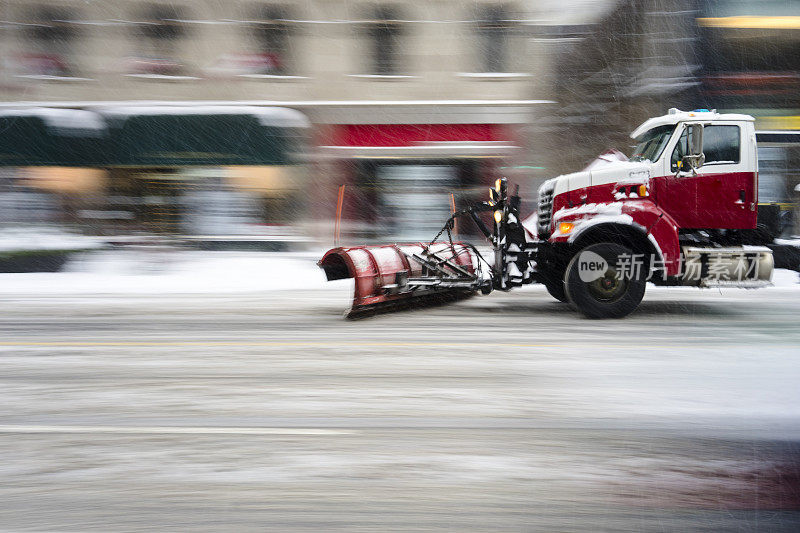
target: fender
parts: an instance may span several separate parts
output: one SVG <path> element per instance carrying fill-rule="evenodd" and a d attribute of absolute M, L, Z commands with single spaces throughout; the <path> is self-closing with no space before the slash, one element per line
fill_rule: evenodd
<path fill-rule="evenodd" d="M 679 242 L 678 226 L 670 216 L 663 212 L 662 214 L 649 229 L 648 233 L 648 237 L 651 241 L 660 251 L 666 272 L 667 276 L 676 276 L 680 275 L 681 267 L 681 248 Z"/>
<path fill-rule="evenodd" d="M 680 271 L 680 248 L 678 236 L 678 227 L 672 219 L 647 198 L 640 198 L 613 202 L 591 203 L 572 208 L 562 208 L 552 216 L 554 230 L 548 241 L 554 243 L 574 243 L 587 232 L 600 226 L 624 226 L 629 227 L 648 240 L 659 260 L 661 261 L 668 276 L 677 276 Z M 568 221 L 572 226 L 566 233 L 562 233 L 560 224 Z"/>

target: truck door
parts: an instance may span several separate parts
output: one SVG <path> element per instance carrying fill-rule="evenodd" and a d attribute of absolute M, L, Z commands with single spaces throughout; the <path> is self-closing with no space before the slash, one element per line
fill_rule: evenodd
<path fill-rule="evenodd" d="M 739 124 L 708 124 L 703 130 L 703 151 L 706 163 L 695 174 L 679 169 L 679 163 L 684 155 L 688 154 L 687 126 L 683 131 L 671 155 L 670 162 L 671 175 L 665 179 L 664 188 L 657 193 L 659 203 L 670 214 L 682 228 L 705 229 L 732 229 L 752 227 L 755 173 L 755 163 L 748 149 L 746 133 Z"/>

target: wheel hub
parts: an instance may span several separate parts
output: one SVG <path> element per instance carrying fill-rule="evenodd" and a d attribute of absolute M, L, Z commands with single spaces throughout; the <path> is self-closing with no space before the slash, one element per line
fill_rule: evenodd
<path fill-rule="evenodd" d="M 618 277 L 615 268 L 608 268 L 603 276 L 588 284 L 589 293 L 598 301 L 609 302 L 616 301 L 624 295 L 627 289 L 627 280 Z"/>

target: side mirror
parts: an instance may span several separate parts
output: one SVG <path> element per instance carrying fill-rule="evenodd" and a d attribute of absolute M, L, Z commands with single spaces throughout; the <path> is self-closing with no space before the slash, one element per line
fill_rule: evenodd
<path fill-rule="evenodd" d="M 683 171 L 694 171 L 699 168 L 702 167 L 705 161 L 705 157 L 702 153 L 698 155 L 687 155 L 682 158 L 680 162 L 679 169 Z"/>
<path fill-rule="evenodd" d="M 703 128 L 702 124 L 691 124 L 689 133 L 691 138 L 691 150 L 690 155 L 695 156 L 699 156 L 703 154 Z"/>
<path fill-rule="evenodd" d="M 698 168 L 702 167 L 705 161 L 705 157 L 703 153 L 703 124 L 690 124 L 686 126 L 689 139 L 688 148 L 690 153 L 682 157 L 678 166 L 680 171 L 686 172 L 690 171 L 694 174 Z"/>

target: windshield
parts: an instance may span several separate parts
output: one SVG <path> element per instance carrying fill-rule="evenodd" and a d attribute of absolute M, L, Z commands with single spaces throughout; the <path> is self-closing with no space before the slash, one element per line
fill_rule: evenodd
<path fill-rule="evenodd" d="M 659 158 L 671 136 L 675 128 L 675 125 L 664 125 L 649 130 L 635 139 L 637 143 L 630 158 L 631 161 L 655 161 Z"/>

